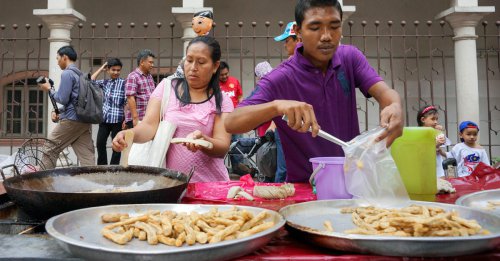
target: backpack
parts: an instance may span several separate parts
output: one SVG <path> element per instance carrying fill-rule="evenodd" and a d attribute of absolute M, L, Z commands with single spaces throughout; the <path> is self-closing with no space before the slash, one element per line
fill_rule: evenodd
<path fill-rule="evenodd" d="M 95 82 L 90 79 L 90 74 L 79 74 L 75 68 L 74 72 L 80 75 L 80 83 L 77 100 L 75 104 L 75 110 L 79 121 L 85 123 L 100 124 L 103 120 L 103 94 L 102 90 L 99 85 Z"/>

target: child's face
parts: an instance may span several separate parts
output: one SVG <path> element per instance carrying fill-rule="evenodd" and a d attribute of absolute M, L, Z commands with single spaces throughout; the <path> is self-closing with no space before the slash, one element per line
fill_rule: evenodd
<path fill-rule="evenodd" d="M 462 138 L 463 139 L 465 144 L 470 145 L 475 145 L 478 135 L 478 129 L 474 128 L 465 128 L 461 134 L 460 132 L 460 138 Z"/>
<path fill-rule="evenodd" d="M 425 116 L 421 118 L 424 127 L 429 127 L 436 128 L 437 124 L 438 126 L 438 121 L 439 117 L 437 113 L 433 113 L 435 114 L 432 114 Z"/>
<path fill-rule="evenodd" d="M 120 75 L 122 67 L 120 66 L 111 66 L 107 71 L 109 75 L 112 79 L 117 79 Z"/>

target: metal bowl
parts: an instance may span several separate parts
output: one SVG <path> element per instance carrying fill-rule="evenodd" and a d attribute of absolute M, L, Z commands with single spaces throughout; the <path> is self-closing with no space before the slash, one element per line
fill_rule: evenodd
<path fill-rule="evenodd" d="M 136 205 L 114 205 L 76 210 L 56 216 L 48 220 L 46 224 L 46 229 L 49 234 L 56 239 L 61 247 L 75 256 L 90 260 L 174 260 L 178 261 L 187 260 L 191 261 L 212 260 L 229 260 L 250 253 L 266 245 L 278 232 L 285 222 L 284 218 L 275 211 L 267 210 L 270 214 L 267 221 L 274 221 L 275 225 L 269 229 L 245 238 L 225 241 L 213 244 L 196 244 L 192 246 L 173 247 L 161 244 L 157 245 L 150 245 L 143 241 L 133 240 L 125 245 L 118 245 L 106 239 L 99 232 L 104 226 L 100 218 L 102 214 L 114 212 L 125 213 L 135 216 L 151 210 L 170 210 L 178 212 L 187 212 L 196 211 L 200 213 L 208 212 L 212 207 L 216 207 L 221 211 L 232 208 L 232 205 L 200 205 L 178 204 L 138 204 Z M 255 214 L 265 210 L 261 208 L 242 206 L 236 206 L 240 209 L 244 209 Z"/>
<path fill-rule="evenodd" d="M 489 230 L 492 234 L 463 237 L 405 237 L 346 234 L 342 231 L 355 228 L 350 215 L 339 213 L 343 207 L 361 207 L 361 202 L 354 200 L 322 200 L 290 205 L 281 209 L 280 213 L 286 218 L 286 228 L 298 237 L 323 247 L 345 251 L 390 256 L 429 257 L 456 256 L 472 254 L 493 249 L 500 244 L 500 217 L 487 213 L 466 207 L 447 204 L 418 201 L 410 201 L 407 205 L 414 204 L 441 207 L 447 211 L 456 210 L 461 218 L 474 219 L 485 229 Z M 329 220 L 332 224 L 335 232 L 327 232 L 323 227 L 324 220 Z"/>
<path fill-rule="evenodd" d="M 500 216 L 500 206 L 493 208 L 488 208 L 488 202 L 500 202 L 500 189 L 496 189 L 490 190 L 481 191 L 469 194 L 462 196 L 458 199 L 457 198 L 456 204 L 459 205 L 473 208 L 491 213 Z"/>

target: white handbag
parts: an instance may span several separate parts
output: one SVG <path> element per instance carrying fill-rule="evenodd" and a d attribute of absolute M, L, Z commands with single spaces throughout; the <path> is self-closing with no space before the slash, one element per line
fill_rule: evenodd
<path fill-rule="evenodd" d="M 171 78 L 169 77 L 162 80 L 157 88 L 162 87 L 164 88 L 163 95 L 161 102 L 160 118 L 160 122 L 153 140 L 143 143 L 133 143 L 129 156 L 129 165 L 135 165 L 155 167 L 165 167 L 166 155 L 172 138 L 175 132 L 177 126 L 163 119 L 164 110 L 167 110 L 170 97 L 171 87 Z"/>

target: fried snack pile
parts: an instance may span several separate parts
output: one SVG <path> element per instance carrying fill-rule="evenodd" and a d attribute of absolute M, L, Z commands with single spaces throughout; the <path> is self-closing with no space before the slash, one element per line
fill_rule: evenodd
<path fill-rule="evenodd" d="M 499 207 L 500 207 L 500 201 L 488 201 L 487 205 L 485 209 L 488 210 L 494 210 Z"/>
<path fill-rule="evenodd" d="M 122 245 L 126 244 L 134 238 L 147 242 L 151 245 L 156 245 L 160 243 L 171 246 L 181 247 L 186 243 L 187 245 L 215 243 L 227 240 L 244 238 L 265 230 L 274 226 L 274 222 L 265 220 L 269 215 L 268 211 L 263 211 L 256 215 L 246 210 L 240 210 L 234 207 L 232 209 L 219 212 L 217 208 L 213 208 L 208 212 L 201 214 L 194 211 L 190 213 L 182 212 L 177 213 L 173 211 L 151 211 L 139 216 L 129 218 L 128 214 L 118 213 L 112 213 L 104 214 L 101 218 L 103 223 L 116 222 L 106 225 L 101 231 L 102 235 L 113 242 Z"/>
<path fill-rule="evenodd" d="M 344 233 L 353 234 L 391 236 L 416 237 L 438 237 L 469 236 L 479 234 L 489 234 L 489 231 L 485 230 L 474 220 L 467 220 L 459 217 L 457 212 L 447 212 L 442 208 L 426 206 L 412 205 L 408 207 L 399 209 L 387 209 L 372 207 L 343 208 L 340 213 L 352 213 L 352 219 L 357 228 L 344 231 Z"/>

